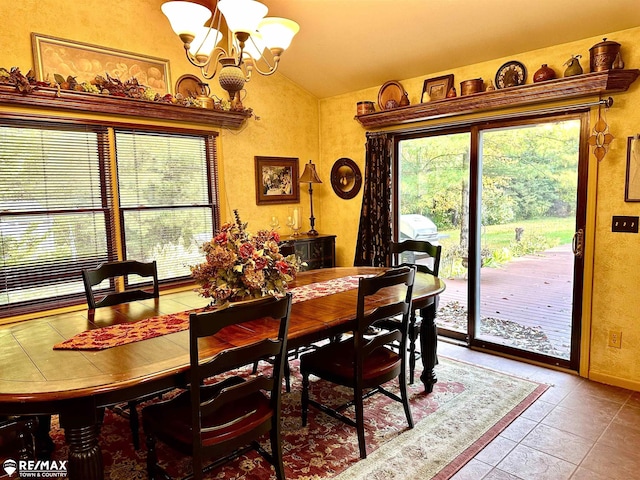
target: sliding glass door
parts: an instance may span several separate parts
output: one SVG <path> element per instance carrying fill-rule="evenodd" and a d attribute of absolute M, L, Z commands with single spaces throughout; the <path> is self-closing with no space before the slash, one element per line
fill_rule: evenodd
<path fill-rule="evenodd" d="M 478 312 L 474 319 L 473 340 L 485 344 L 494 344 L 532 354 L 538 354 L 568 361 L 571 355 L 574 273 L 573 237 L 577 229 L 577 203 L 580 127 L 579 119 L 483 130 L 479 132 L 481 179 L 479 214 L 480 228 L 479 235 L 480 258 Z"/>
<path fill-rule="evenodd" d="M 435 131 L 403 136 L 397 139 L 396 227 L 397 239 L 422 238 L 437 242 L 443 247 L 440 274 L 448 288 L 441 296 L 436 320 L 440 334 L 462 340 L 470 345 L 570 368 L 578 366 L 582 281 L 582 240 L 584 236 L 587 155 L 585 150 L 586 114 L 570 117 L 544 118 L 470 125 L 465 129 Z M 413 228 L 407 228 L 407 219 L 411 217 Z"/>
<path fill-rule="evenodd" d="M 398 153 L 399 191 L 398 199 L 399 223 L 398 238 L 402 240 L 411 238 L 429 241 L 443 246 L 440 267 L 440 277 L 448 279 L 456 279 L 455 283 L 448 283 L 446 301 L 441 302 L 438 327 L 447 330 L 448 335 L 466 339 L 467 327 L 467 276 L 470 227 L 469 223 L 470 161 L 471 132 L 460 132 L 413 138 L 399 143 Z"/>

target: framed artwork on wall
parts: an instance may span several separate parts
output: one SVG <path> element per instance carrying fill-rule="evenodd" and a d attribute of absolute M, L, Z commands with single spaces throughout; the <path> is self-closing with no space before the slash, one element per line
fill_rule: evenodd
<path fill-rule="evenodd" d="M 75 77 L 79 83 L 91 81 L 98 75 L 104 76 L 108 75 L 123 82 L 135 77 L 140 84 L 150 87 L 153 91 L 161 95 L 172 92 L 168 60 L 99 46 L 32 33 L 32 47 L 37 80 L 53 80 L 55 74 L 61 75 L 65 79 L 69 76 Z"/>
<path fill-rule="evenodd" d="M 260 205 L 294 203 L 299 203 L 300 196 L 299 191 L 299 158 L 271 157 L 255 156 L 255 164 L 256 205 Z"/>
<path fill-rule="evenodd" d="M 635 135 L 627 138 L 627 163 L 625 187 L 625 202 L 640 202 L 640 134 Z"/>
<path fill-rule="evenodd" d="M 427 101 L 439 100 L 444 99 L 453 85 L 454 77 L 453 73 L 448 75 L 427 79 L 424 81 L 421 99 L 421 103 L 424 103 L 425 99 L 425 94 L 428 96 Z"/>

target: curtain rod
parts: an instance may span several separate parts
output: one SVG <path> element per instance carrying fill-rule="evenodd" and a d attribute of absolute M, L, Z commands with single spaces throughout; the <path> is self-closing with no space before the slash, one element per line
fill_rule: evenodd
<path fill-rule="evenodd" d="M 598 106 L 611 107 L 614 102 L 612 96 L 594 101 L 577 104 L 568 105 L 508 114 L 498 115 L 487 117 L 470 119 L 453 122 L 448 122 L 427 126 L 409 128 L 398 130 L 390 130 L 365 133 L 367 137 L 385 134 L 399 135 L 446 128 L 447 129 L 500 120 L 507 120 L 520 117 L 529 117 L 535 115 L 545 115 L 557 113 L 564 113 L 568 114 L 588 108 Z"/>

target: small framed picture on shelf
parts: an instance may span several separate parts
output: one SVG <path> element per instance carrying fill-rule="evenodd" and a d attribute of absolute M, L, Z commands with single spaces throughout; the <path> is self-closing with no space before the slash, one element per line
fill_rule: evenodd
<path fill-rule="evenodd" d="M 299 203 L 299 158 L 269 157 L 255 156 L 255 165 L 256 204 L 260 205 L 294 203 Z"/>
<path fill-rule="evenodd" d="M 421 103 L 428 101 L 440 100 L 446 98 L 447 94 L 453 85 L 454 77 L 453 73 L 448 75 L 427 79 L 424 81 L 421 99 Z"/>

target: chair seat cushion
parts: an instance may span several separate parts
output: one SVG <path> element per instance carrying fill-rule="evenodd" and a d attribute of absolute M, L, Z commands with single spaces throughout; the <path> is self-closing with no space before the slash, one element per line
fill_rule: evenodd
<path fill-rule="evenodd" d="M 263 392 L 256 392 L 222 408 L 202 418 L 202 429 L 203 445 L 207 446 L 220 443 L 248 432 L 261 425 L 273 415 L 269 399 Z M 170 400 L 145 407 L 142 412 L 144 432 L 155 434 L 162 441 L 169 441 L 176 446 L 181 446 L 185 453 L 190 453 L 193 443 L 191 424 L 191 399 L 189 391 L 185 391 L 174 398 Z M 243 382 L 241 377 L 233 377 L 217 384 L 202 386 L 201 391 L 201 402 L 216 397 L 224 387 Z"/>
<path fill-rule="evenodd" d="M 317 376 L 348 386 L 353 385 L 354 371 L 354 354 L 353 337 L 341 342 L 328 344 L 314 351 L 301 356 L 300 367 L 302 372 L 309 372 Z M 384 347 L 378 347 L 364 360 L 363 373 L 363 378 L 365 385 L 370 381 L 377 383 L 375 379 L 399 374 L 401 358 L 396 352 Z"/>

